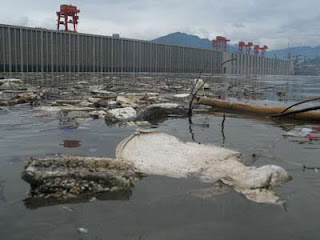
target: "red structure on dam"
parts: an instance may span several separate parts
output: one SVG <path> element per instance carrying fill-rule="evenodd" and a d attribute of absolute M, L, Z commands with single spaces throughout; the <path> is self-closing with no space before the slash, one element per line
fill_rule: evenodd
<path fill-rule="evenodd" d="M 231 41 L 226 38 L 221 36 L 217 36 L 215 40 L 212 41 L 213 49 L 217 51 L 221 51 L 225 52 L 226 51 L 227 43 L 227 42 Z"/>
<path fill-rule="evenodd" d="M 80 11 L 76 6 L 63 4 L 63 5 L 60 6 L 60 10 L 61 11 L 57 12 L 58 20 L 57 28 L 58 32 L 60 30 L 60 26 L 63 25 L 64 27 L 64 31 L 69 32 L 69 31 L 73 32 L 77 32 L 77 27 L 79 20 L 78 12 L 79 14 L 80 12 Z M 73 28 L 71 31 L 69 28 L 69 24 L 72 24 Z"/>

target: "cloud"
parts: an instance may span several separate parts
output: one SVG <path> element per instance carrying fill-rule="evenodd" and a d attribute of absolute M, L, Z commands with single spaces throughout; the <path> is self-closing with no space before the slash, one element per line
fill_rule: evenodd
<path fill-rule="evenodd" d="M 217 35 L 224 35 L 235 43 L 239 41 L 252 41 L 257 44 L 268 45 L 271 49 L 286 48 L 289 41 L 291 46 L 308 45 L 320 45 L 318 30 L 320 26 L 320 16 L 318 12 L 320 5 L 319 0 L 308 0 L 304 1 L 296 0 L 245 0 L 230 0 L 226 1 L 210 0 L 113 0 L 71 0 L 72 4 L 76 5 L 81 9 L 79 31 L 89 33 L 110 35 L 114 33 L 119 33 L 124 37 L 150 40 L 177 31 L 195 34 L 202 38 L 212 39 Z M 53 29 L 56 27 L 56 16 L 55 12 L 59 9 L 60 1 L 56 0 L 33 0 L 32 2 L 23 0 L 3 1 L 0 11 L 0 23 L 27 26 L 35 26 Z"/>

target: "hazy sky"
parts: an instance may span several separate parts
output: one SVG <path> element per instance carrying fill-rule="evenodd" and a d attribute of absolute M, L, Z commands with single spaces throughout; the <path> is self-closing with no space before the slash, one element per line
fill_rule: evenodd
<path fill-rule="evenodd" d="M 70 3 L 78 6 L 81 10 L 79 32 L 108 35 L 119 33 L 124 37 L 149 40 L 177 31 L 198 35 L 199 37 L 212 39 L 217 35 L 227 36 L 234 44 L 241 40 L 252 41 L 256 44 L 267 45 L 272 49 L 285 48 L 290 41 L 290 46 L 300 46 L 307 45 L 316 46 L 320 45 L 320 0 L 314 0 L 213 0 L 83 0 L 64 2 L 56 0 L 1 0 L 0 23 L 16 25 L 45 27 L 51 29 L 56 29 L 56 12 L 62 3 Z"/>

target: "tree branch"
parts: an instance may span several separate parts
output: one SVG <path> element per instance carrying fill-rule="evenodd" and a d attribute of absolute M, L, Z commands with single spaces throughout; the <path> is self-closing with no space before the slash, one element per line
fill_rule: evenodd
<path fill-rule="evenodd" d="M 211 74 L 207 80 L 205 80 L 201 86 L 194 92 L 196 93 L 192 93 L 196 85 L 195 83 L 191 93 L 192 95 L 191 99 L 189 103 L 189 110 L 188 112 L 190 117 L 192 114 L 192 107 L 194 99 L 199 91 L 208 81 L 209 80 L 211 79 L 214 73 L 214 72 L 213 70 Z M 230 59 L 223 62 L 220 67 L 223 67 L 226 63 L 238 60 L 235 58 L 231 59 Z M 215 70 L 218 68 L 214 69 Z"/>

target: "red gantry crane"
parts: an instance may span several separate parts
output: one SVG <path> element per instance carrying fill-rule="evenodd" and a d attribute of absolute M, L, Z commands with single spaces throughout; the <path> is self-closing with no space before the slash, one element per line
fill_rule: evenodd
<path fill-rule="evenodd" d="M 58 23 L 57 28 L 59 32 L 60 28 L 60 25 L 64 25 L 64 31 L 68 32 L 70 31 L 77 32 L 77 27 L 79 18 L 78 13 L 80 13 L 80 11 L 76 6 L 63 4 L 63 5 L 60 6 L 60 10 L 61 11 L 57 12 L 58 19 Z M 68 25 L 71 24 L 73 25 L 73 30 L 69 30 L 69 29 Z"/>
<path fill-rule="evenodd" d="M 227 39 L 226 38 L 221 36 L 217 36 L 215 40 L 212 41 L 213 47 L 214 50 L 219 51 L 226 51 L 227 43 L 227 42 L 231 41 Z"/>
<path fill-rule="evenodd" d="M 265 53 L 268 48 L 267 44 L 266 46 L 265 44 L 261 49 L 260 47 L 261 53 L 261 57 L 264 58 L 265 57 Z"/>
<path fill-rule="evenodd" d="M 241 41 L 238 44 L 238 50 L 240 54 L 241 52 L 242 54 L 244 46 L 246 49 L 246 54 L 249 55 L 250 55 L 251 51 L 251 46 L 252 48 L 253 44 L 252 42 L 248 42 L 246 45 L 245 42 Z M 262 58 L 264 58 L 266 50 L 268 49 L 268 46 L 264 45 L 265 46 L 261 47 L 258 45 L 254 45 L 254 54 L 255 56 L 259 56 L 259 52 Z"/>
<path fill-rule="evenodd" d="M 251 51 L 251 46 L 252 48 L 253 44 L 252 42 L 248 42 L 248 44 L 243 46 L 247 47 L 246 48 L 246 54 L 249 55 L 250 55 Z"/>
<path fill-rule="evenodd" d="M 257 57 L 259 54 L 260 46 L 258 45 L 254 45 L 254 55 Z"/>
<path fill-rule="evenodd" d="M 243 47 L 245 46 L 245 42 L 241 41 L 240 41 L 238 45 L 238 52 L 243 53 Z"/>

